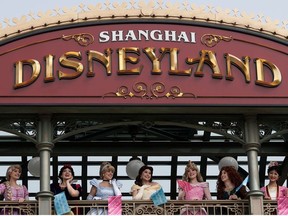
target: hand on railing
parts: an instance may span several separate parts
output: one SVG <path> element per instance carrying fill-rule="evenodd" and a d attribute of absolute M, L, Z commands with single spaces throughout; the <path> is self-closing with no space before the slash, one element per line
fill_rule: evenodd
<path fill-rule="evenodd" d="M 23 198 L 19 198 L 18 202 L 21 203 L 25 201 L 25 199 Z"/>
<path fill-rule="evenodd" d="M 239 199 L 237 195 L 235 194 L 233 194 L 229 196 L 229 200 L 238 200 Z"/>

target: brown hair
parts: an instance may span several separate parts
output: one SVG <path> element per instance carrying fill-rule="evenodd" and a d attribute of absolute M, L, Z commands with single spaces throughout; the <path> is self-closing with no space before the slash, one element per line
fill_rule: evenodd
<path fill-rule="evenodd" d="M 270 173 L 273 169 L 274 170 L 279 174 L 277 175 L 281 176 L 282 168 L 281 170 L 281 165 L 277 164 L 279 163 L 275 161 L 271 161 L 268 166 L 267 174 L 268 173 L 269 175 L 269 171 Z"/>
<path fill-rule="evenodd" d="M 150 166 L 145 165 L 143 166 L 139 169 L 139 170 L 138 174 L 135 180 L 135 184 L 139 186 L 142 186 L 143 184 L 141 178 L 141 176 L 144 171 L 144 170 L 149 169 L 151 171 L 151 175 L 150 182 L 152 182 L 153 168 Z"/>
<path fill-rule="evenodd" d="M 69 164 L 64 164 L 62 168 L 61 168 L 59 172 L 58 176 L 63 182 L 63 178 L 61 176 L 64 170 L 67 168 L 70 170 L 73 177 L 74 179 L 75 174 L 73 169 L 71 165 Z"/>
<path fill-rule="evenodd" d="M 234 184 L 236 188 L 242 184 L 243 179 L 236 169 L 234 167 L 230 166 L 224 166 L 226 167 L 222 167 L 218 176 L 217 185 L 217 199 L 222 200 L 220 199 L 224 199 L 224 191 L 225 185 L 221 178 L 222 171 L 226 171 L 229 179 L 230 179 L 231 183 L 233 183 Z M 246 197 L 247 193 L 245 187 L 243 186 L 237 193 L 238 197 L 239 197 L 242 199 Z"/>

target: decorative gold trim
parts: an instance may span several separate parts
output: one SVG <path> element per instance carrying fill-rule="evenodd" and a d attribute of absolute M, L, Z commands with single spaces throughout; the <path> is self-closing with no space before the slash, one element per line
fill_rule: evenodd
<path fill-rule="evenodd" d="M 278 52 L 282 54 L 288 55 L 288 52 L 286 52 L 282 50 L 276 49 L 273 47 L 267 46 L 266 44 L 258 43 L 253 42 L 241 39 L 235 38 L 230 37 L 232 36 L 225 36 L 210 34 L 204 34 L 201 38 L 201 43 L 206 46 L 211 48 L 212 47 L 217 46 L 220 41 L 231 42 L 232 40 L 237 41 L 244 43 L 251 44 L 262 47 Z"/>
<path fill-rule="evenodd" d="M 81 23 L 89 21 L 97 20 L 138 19 L 147 18 L 154 19 L 179 20 L 179 22 L 186 20 L 230 26 L 256 31 L 284 39 L 288 39 L 288 20 L 280 22 L 277 20 L 273 20 L 268 17 L 267 18 L 262 15 L 257 15 L 249 14 L 245 12 L 241 12 L 237 9 L 223 9 L 219 7 L 216 8 L 212 6 L 197 6 L 186 1 L 182 2 L 164 2 L 161 0 L 147 2 L 141 1 L 137 2 L 133 0 L 126 2 L 114 2 L 107 0 L 107 1 L 93 5 L 87 5 L 82 4 L 70 8 L 66 7 L 64 9 L 54 8 L 56 9 L 37 13 L 37 16 L 32 13 L 28 15 L 24 15 L 20 18 L 5 19 L 0 25 L 0 41 L 10 37 L 40 29 L 56 26 L 74 23 Z"/>
<path fill-rule="evenodd" d="M 111 92 L 104 95 L 103 98 L 108 97 L 120 97 L 125 98 L 125 99 L 129 97 L 131 98 L 135 97 L 136 98 L 143 98 L 150 99 L 165 98 L 163 97 L 175 99 L 178 98 L 197 98 L 196 94 L 190 93 L 183 93 L 180 88 L 181 87 L 175 86 L 170 87 L 169 91 L 166 91 L 165 85 L 163 83 L 159 82 L 153 83 L 149 89 L 147 84 L 143 82 L 138 82 L 133 85 L 132 90 L 133 91 L 129 91 L 129 88 L 126 86 L 120 86 L 117 91 L 118 92 Z"/>
<path fill-rule="evenodd" d="M 209 47 L 213 47 L 215 46 L 221 41 L 229 42 L 233 40 L 231 36 L 229 37 L 217 35 L 209 34 L 204 34 L 201 38 L 201 43 Z"/>
<path fill-rule="evenodd" d="M 68 36 L 63 35 L 62 38 L 63 40 L 67 41 L 73 39 L 81 46 L 87 46 L 93 43 L 94 41 L 94 36 L 88 33 L 79 33 L 81 34 L 67 35 Z"/>

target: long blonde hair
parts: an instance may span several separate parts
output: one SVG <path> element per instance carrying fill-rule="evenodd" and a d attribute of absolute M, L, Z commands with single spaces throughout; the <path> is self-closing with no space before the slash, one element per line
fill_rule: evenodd
<path fill-rule="evenodd" d="M 190 180 L 188 176 L 188 172 L 191 170 L 195 170 L 197 171 L 197 175 L 196 177 L 198 182 L 203 182 L 203 178 L 196 164 L 192 162 L 189 160 L 188 164 L 186 166 L 185 171 L 183 175 L 182 180 L 189 182 L 190 182 Z"/>

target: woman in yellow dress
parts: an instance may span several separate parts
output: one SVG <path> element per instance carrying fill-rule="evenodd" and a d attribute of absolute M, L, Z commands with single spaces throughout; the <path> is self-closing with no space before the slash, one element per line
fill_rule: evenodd
<path fill-rule="evenodd" d="M 132 196 L 133 200 L 151 200 L 151 195 L 157 191 L 157 190 L 161 189 L 161 185 L 159 183 L 155 182 L 154 183 L 152 179 L 153 173 L 153 168 L 150 166 L 145 165 L 140 168 L 137 178 L 136 176 L 135 184 L 132 186 L 131 191 Z"/>

